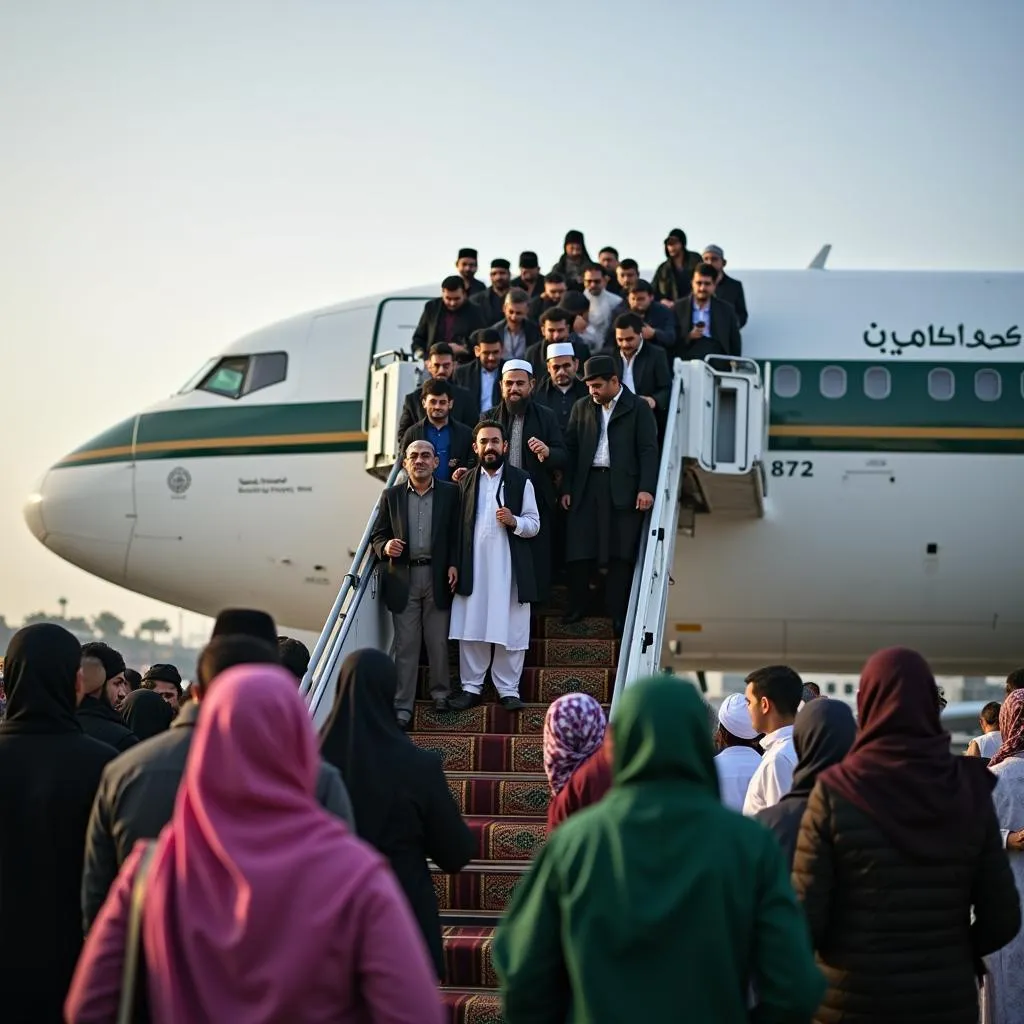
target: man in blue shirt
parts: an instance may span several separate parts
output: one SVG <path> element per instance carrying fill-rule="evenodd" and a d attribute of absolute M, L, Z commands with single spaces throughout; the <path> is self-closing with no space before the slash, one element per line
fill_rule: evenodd
<path fill-rule="evenodd" d="M 401 440 L 400 452 L 404 455 L 412 441 L 425 440 L 432 444 L 438 459 L 438 465 L 434 472 L 435 479 L 449 481 L 455 469 L 468 466 L 472 447 L 472 432 L 464 425 L 450 418 L 453 401 L 453 388 L 448 380 L 434 378 L 426 380 L 422 386 L 422 403 L 425 414 L 424 418 L 407 429 Z"/>

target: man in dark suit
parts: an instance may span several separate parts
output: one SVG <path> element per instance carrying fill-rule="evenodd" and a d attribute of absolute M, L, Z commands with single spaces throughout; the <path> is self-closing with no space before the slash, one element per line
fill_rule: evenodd
<path fill-rule="evenodd" d="M 442 341 L 432 346 L 425 364 L 429 379 L 438 379 L 448 381 L 451 387 L 451 418 L 472 429 L 479 417 L 479 412 L 469 391 L 454 382 L 455 359 L 451 346 Z M 398 428 L 398 437 L 402 438 L 407 430 L 422 418 L 424 413 L 424 398 L 422 386 L 406 395 L 403 405 Z"/>
<path fill-rule="evenodd" d="M 481 309 L 467 301 L 467 292 L 463 278 L 457 275 L 444 278 L 441 285 L 441 297 L 427 301 L 412 338 L 412 355 L 417 358 L 422 358 L 436 342 L 446 342 L 451 346 L 457 360 L 463 362 L 470 360 L 470 338 L 474 331 L 486 326 L 487 321 Z"/>
<path fill-rule="evenodd" d="M 661 425 L 667 412 L 671 383 L 671 374 L 665 351 L 658 346 L 646 343 L 642 337 L 643 320 L 636 313 L 625 313 L 617 318 L 614 325 L 616 350 L 612 357 L 615 361 L 617 375 L 623 386 L 645 401 L 655 414 L 656 421 Z"/>
<path fill-rule="evenodd" d="M 528 317 L 528 298 L 525 292 L 513 287 L 505 298 L 502 318 L 492 325 L 492 329 L 498 332 L 503 342 L 503 358 L 508 359 L 525 359 L 527 350 L 540 340 L 540 327 Z"/>
<path fill-rule="evenodd" d="M 591 571 L 596 567 L 606 569 L 605 606 L 618 636 L 622 633 L 644 513 L 652 507 L 659 469 L 656 422 L 649 406 L 622 386 L 613 357 L 601 354 L 586 360 L 584 376 L 591 397 L 574 405 L 566 438 L 568 457 L 562 503 L 570 513 L 567 536 L 570 601 L 565 621 L 572 624 L 585 617 Z"/>
<path fill-rule="evenodd" d="M 478 268 L 478 251 L 470 246 L 459 249 L 455 265 L 456 272 L 463 279 L 467 297 L 471 297 L 485 290 L 486 286 L 475 276 Z"/>
<path fill-rule="evenodd" d="M 461 500 L 458 487 L 433 479 L 439 461 L 429 441 L 412 441 L 403 462 L 409 481 L 386 489 L 380 499 L 370 542 L 377 557 L 387 563 L 383 584 L 384 605 L 392 612 L 395 632 L 395 660 L 399 678 L 394 708 L 399 725 L 407 729 L 411 721 L 415 698 L 421 642 L 427 647 L 431 696 L 438 711 L 446 710 L 450 684 L 448 646 L 451 600 L 458 578 L 457 567 Z"/>
<path fill-rule="evenodd" d="M 539 373 L 534 392 L 535 402 L 546 406 L 554 413 L 564 437 L 572 409 L 576 402 L 590 396 L 587 387 L 578 376 L 579 363 L 572 343 L 566 341 L 546 344 L 546 373 L 541 379 Z"/>
<path fill-rule="evenodd" d="M 691 294 L 673 306 L 677 320 L 678 340 L 675 356 L 683 360 L 703 359 L 712 354 L 739 358 L 742 353 L 740 330 L 736 314 L 730 305 L 714 297 L 717 273 L 711 265 L 701 262 L 693 273 Z"/>
<path fill-rule="evenodd" d="M 663 348 L 667 354 L 673 353 L 676 345 L 676 321 L 671 310 L 654 300 L 654 289 L 649 282 L 641 279 L 631 286 L 627 294 L 627 300 L 629 311 L 638 315 L 642 321 L 641 334 L 644 341 Z M 616 350 L 615 337 L 615 320 L 609 326 L 604 339 L 604 348 L 613 354 Z"/>
<path fill-rule="evenodd" d="M 510 289 L 511 276 L 510 271 L 510 263 L 507 259 L 497 258 L 492 260 L 490 268 L 490 275 L 491 285 L 484 290 L 470 297 L 470 302 L 480 308 L 487 323 L 500 319 L 505 299 Z"/>
<path fill-rule="evenodd" d="M 567 342 L 572 345 L 578 361 L 582 364 L 590 354 L 590 347 L 571 329 L 576 315 L 561 307 L 555 307 L 542 314 L 540 321 L 541 339 L 528 349 L 526 359 L 532 366 L 539 367 L 545 362 L 545 353 L 547 346 L 553 343 Z"/>
<path fill-rule="evenodd" d="M 567 462 L 564 440 L 555 415 L 543 404 L 533 401 L 531 395 L 534 384 L 533 366 L 521 360 L 508 360 L 502 367 L 502 402 L 484 414 L 484 419 L 501 423 L 508 438 L 507 464 L 525 471 L 533 485 L 540 516 L 540 529 L 530 547 L 534 560 L 538 599 L 542 603 L 549 598 L 551 581 L 551 541 L 553 522 L 560 496 L 559 482 Z"/>
<path fill-rule="evenodd" d="M 717 277 L 714 295 L 716 299 L 726 302 L 732 306 L 736 314 L 740 330 L 744 328 L 748 320 L 748 312 L 742 283 L 726 274 L 724 269 L 727 263 L 723 249 L 715 244 L 705 247 L 702 257 L 702 261 L 716 269 Z"/>
<path fill-rule="evenodd" d="M 540 295 L 544 291 L 545 277 L 539 272 L 539 261 L 536 253 L 531 251 L 523 251 L 519 258 L 519 265 L 520 275 L 511 281 L 511 287 L 523 290 L 530 300 Z"/>
<path fill-rule="evenodd" d="M 567 290 L 567 284 L 562 274 L 555 272 L 546 275 L 542 292 L 530 301 L 528 309 L 529 318 L 536 322 L 540 322 L 541 317 L 544 312 L 559 305 Z"/>
<path fill-rule="evenodd" d="M 406 452 L 413 441 L 426 440 L 433 446 L 439 464 L 434 473 L 436 479 L 448 482 L 459 468 L 468 466 L 472 455 L 472 430 L 463 424 L 455 421 L 450 417 L 452 405 L 452 385 L 448 380 L 431 379 L 424 382 L 422 394 L 422 407 L 426 415 L 408 428 L 402 436 L 399 451 Z"/>
<path fill-rule="evenodd" d="M 495 406 L 500 400 L 500 370 L 502 362 L 502 339 L 496 330 L 486 328 L 476 332 L 472 338 L 474 361 L 462 366 L 455 371 L 455 382 L 465 388 L 470 392 L 477 415 L 477 420 L 487 410 Z"/>

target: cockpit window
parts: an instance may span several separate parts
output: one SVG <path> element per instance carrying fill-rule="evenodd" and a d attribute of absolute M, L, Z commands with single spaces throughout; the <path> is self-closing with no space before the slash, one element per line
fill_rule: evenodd
<path fill-rule="evenodd" d="M 274 352 L 243 356 L 225 356 L 218 360 L 199 381 L 197 389 L 237 400 L 243 396 L 284 381 L 287 375 L 287 352 Z"/>

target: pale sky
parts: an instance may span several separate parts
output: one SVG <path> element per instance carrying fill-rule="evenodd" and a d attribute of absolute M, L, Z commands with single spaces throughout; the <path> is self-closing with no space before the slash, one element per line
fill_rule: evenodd
<path fill-rule="evenodd" d="M 1021 268 L 1024 264 L 1023 4 L 1016 0 L 715 0 L 650 0 L 640 5 L 522 0 L 513 3 L 307 0 L 33 0 L 0 9 L 0 323 L 3 357 L 0 613 L 13 620 L 67 596 L 71 615 L 110 609 L 130 620 L 178 612 L 89 577 L 41 548 L 21 520 L 22 502 L 46 467 L 97 432 L 176 390 L 210 356 L 235 337 L 274 320 L 347 297 L 441 280 L 461 245 L 478 246 L 482 263 L 533 248 L 547 266 L 557 258 L 566 228 L 582 229 L 592 253 L 607 243 L 653 267 L 667 229 L 683 226 L 695 248 L 717 241 L 740 278 L 744 267 L 802 267 L 828 241 L 834 267 Z M 204 625 L 189 615 L 185 631 Z"/>

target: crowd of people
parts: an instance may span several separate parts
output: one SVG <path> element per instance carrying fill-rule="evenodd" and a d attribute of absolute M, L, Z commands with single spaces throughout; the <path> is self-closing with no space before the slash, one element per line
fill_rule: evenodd
<path fill-rule="evenodd" d="M 1024 936 L 1020 934 L 1024 865 L 1024 670 L 1011 674 L 998 715 L 998 747 L 988 756 L 954 756 L 940 724 L 941 695 L 923 657 L 899 648 L 878 652 L 865 666 L 858 695 L 858 721 L 844 702 L 823 698 L 787 666 L 761 668 L 714 713 L 690 683 L 666 674 L 628 688 L 612 721 L 594 697 L 568 693 L 548 706 L 542 758 L 551 793 L 547 838 L 511 902 L 492 946 L 507 1023 L 634 1020 L 884 1022 L 1019 1024 L 1024 1018 Z M 378 1021 L 431 1024 L 443 1019 L 441 930 L 428 862 L 452 874 L 468 863 L 474 845 L 435 755 L 412 744 L 393 714 L 401 679 L 394 659 L 377 650 L 356 651 L 342 665 L 332 714 L 317 737 L 297 687 L 310 657 L 299 641 L 281 637 L 267 614 L 238 608 L 220 614 L 184 699 L 176 668 L 155 665 L 132 691 L 115 650 L 80 643 L 56 623 L 19 630 L 6 652 L 7 710 L 0 727 L 0 980 L 5 1022 Z"/>

